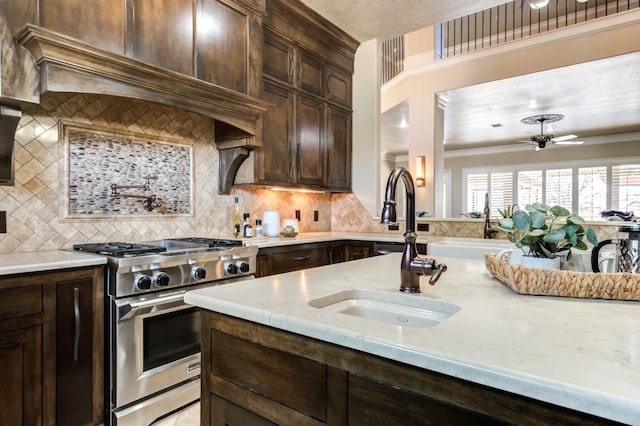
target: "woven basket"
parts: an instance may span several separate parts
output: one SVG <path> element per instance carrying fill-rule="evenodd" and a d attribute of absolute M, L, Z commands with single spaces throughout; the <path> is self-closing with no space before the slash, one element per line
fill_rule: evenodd
<path fill-rule="evenodd" d="M 485 253 L 485 263 L 488 270 L 492 275 L 518 293 L 532 295 L 542 295 L 584 298 L 614 299 L 632 301 L 640 301 L 640 274 L 626 273 L 599 273 L 566 271 L 562 270 L 533 268 L 516 265 L 510 265 L 506 260 L 506 254 L 500 259 L 493 253 Z"/>

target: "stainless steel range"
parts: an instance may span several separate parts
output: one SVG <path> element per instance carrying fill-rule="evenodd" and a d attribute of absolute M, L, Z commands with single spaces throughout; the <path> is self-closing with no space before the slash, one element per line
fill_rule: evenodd
<path fill-rule="evenodd" d="M 106 286 L 105 359 L 105 423 L 113 425 L 148 425 L 160 417 L 199 399 L 200 395 L 200 326 L 196 308 L 184 303 L 183 296 L 187 290 L 251 279 L 256 269 L 257 247 L 243 247 L 241 241 L 200 238 L 183 238 L 139 243 L 106 243 L 73 245 L 74 250 L 90 252 L 107 256 Z"/>

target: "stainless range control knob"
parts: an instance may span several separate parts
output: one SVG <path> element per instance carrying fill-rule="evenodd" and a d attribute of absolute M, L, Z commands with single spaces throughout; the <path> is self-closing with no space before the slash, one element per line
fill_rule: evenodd
<path fill-rule="evenodd" d="M 240 273 L 245 273 L 249 272 L 250 268 L 250 265 L 246 262 L 241 262 L 238 266 L 238 267 Z"/>
<path fill-rule="evenodd" d="M 228 274 L 236 274 L 238 273 L 238 269 L 237 265 L 233 264 L 228 264 L 225 268 L 225 269 Z"/>
<path fill-rule="evenodd" d="M 206 278 L 206 271 L 204 268 L 200 267 L 194 267 L 192 273 L 193 278 L 197 280 L 201 280 Z"/>
<path fill-rule="evenodd" d="M 154 276 L 154 281 L 156 285 L 161 287 L 168 286 L 170 281 L 170 276 L 163 272 L 160 272 Z"/>
<path fill-rule="evenodd" d="M 141 290 L 147 290 L 151 288 L 152 282 L 151 278 L 149 276 L 143 275 L 136 280 L 136 287 Z"/>

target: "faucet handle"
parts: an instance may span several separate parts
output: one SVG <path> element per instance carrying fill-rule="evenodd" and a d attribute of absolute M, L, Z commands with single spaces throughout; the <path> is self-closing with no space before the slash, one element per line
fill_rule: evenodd
<path fill-rule="evenodd" d="M 420 275 L 428 275 L 432 278 L 429 279 L 429 284 L 434 285 L 438 280 L 443 272 L 447 271 L 447 266 L 443 263 L 438 264 L 435 259 L 432 259 L 419 256 L 411 260 L 410 269 Z"/>
<path fill-rule="evenodd" d="M 436 271 L 431 277 L 429 280 L 429 285 L 433 285 L 437 282 L 441 275 L 441 274 L 447 270 L 447 266 L 444 264 L 436 264 L 435 260 L 434 259 L 434 263 Z"/>

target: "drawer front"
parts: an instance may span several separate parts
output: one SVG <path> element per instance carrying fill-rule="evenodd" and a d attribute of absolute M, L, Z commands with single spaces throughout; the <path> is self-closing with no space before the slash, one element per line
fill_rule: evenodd
<path fill-rule="evenodd" d="M 212 355 L 210 369 L 213 374 L 268 398 L 322 421 L 326 420 L 327 391 L 327 373 L 325 365 L 302 357 L 274 349 L 212 329 L 210 351 Z"/>
<path fill-rule="evenodd" d="M 0 290 L 0 320 L 28 315 L 41 313 L 43 309 L 42 285 L 30 286 Z"/>
<path fill-rule="evenodd" d="M 274 253 L 272 256 L 272 270 L 271 272 L 275 274 L 326 265 L 327 263 L 327 253 L 326 248 L 317 248 L 313 249 L 306 249 L 297 251 L 293 251 L 285 253 Z"/>

